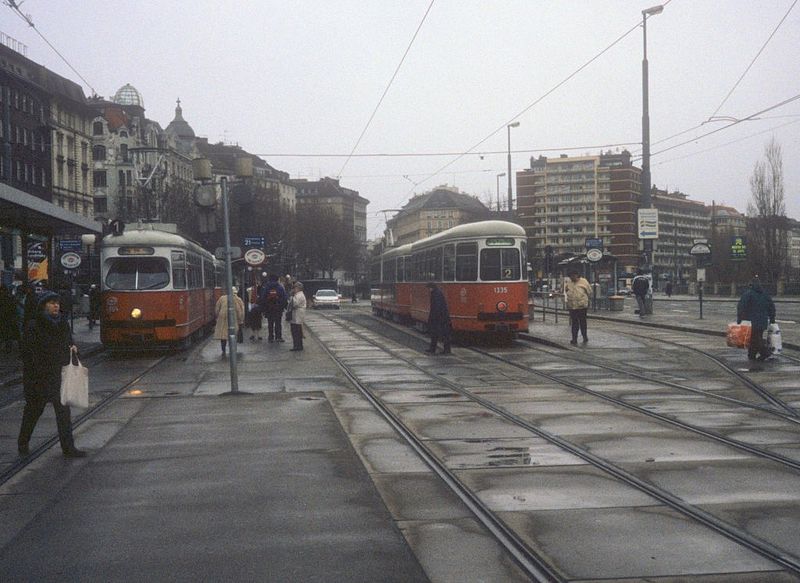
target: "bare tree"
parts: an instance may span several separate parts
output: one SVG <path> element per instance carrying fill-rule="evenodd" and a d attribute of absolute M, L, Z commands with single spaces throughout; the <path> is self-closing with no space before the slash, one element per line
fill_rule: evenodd
<path fill-rule="evenodd" d="M 771 283 L 777 283 L 783 271 L 787 253 L 787 235 L 788 221 L 785 215 L 785 200 L 782 152 L 781 146 L 773 137 L 764 149 L 764 159 L 757 162 L 750 180 L 751 200 L 748 204 L 748 225 L 750 261 L 751 269 Z"/>
<path fill-rule="evenodd" d="M 302 232 L 298 232 L 297 241 L 297 249 L 302 260 L 306 262 L 310 269 L 321 271 L 323 275 L 333 277 L 333 273 L 337 268 L 354 269 L 357 256 L 353 232 L 339 216 L 331 209 L 314 205 L 307 205 L 297 210 L 297 225 L 303 225 Z"/>

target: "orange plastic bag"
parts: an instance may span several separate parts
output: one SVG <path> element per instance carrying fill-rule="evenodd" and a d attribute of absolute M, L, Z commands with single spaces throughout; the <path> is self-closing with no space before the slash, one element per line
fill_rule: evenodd
<path fill-rule="evenodd" d="M 727 346 L 739 348 L 745 348 L 749 347 L 752 330 L 750 322 L 743 322 L 742 324 L 730 323 L 727 328 L 726 340 Z"/>

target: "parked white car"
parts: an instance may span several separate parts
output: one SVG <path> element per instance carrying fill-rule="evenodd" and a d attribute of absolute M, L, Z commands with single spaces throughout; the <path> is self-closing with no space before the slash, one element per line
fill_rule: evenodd
<path fill-rule="evenodd" d="M 340 309 L 340 296 L 335 290 L 329 289 L 320 289 L 313 295 L 313 308 L 316 309 L 330 308 L 335 309 Z"/>

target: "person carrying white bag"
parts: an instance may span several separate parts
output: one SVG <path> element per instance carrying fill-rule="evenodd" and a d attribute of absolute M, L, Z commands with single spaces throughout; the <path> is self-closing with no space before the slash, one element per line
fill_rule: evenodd
<path fill-rule="evenodd" d="M 769 324 L 767 331 L 767 344 L 771 351 L 771 355 L 777 355 L 782 353 L 782 339 L 780 329 L 777 323 L 773 322 Z"/>
<path fill-rule="evenodd" d="M 51 403 L 55 411 L 60 443 L 64 456 L 70 458 L 86 457 L 86 453 L 75 447 L 71 424 L 71 414 L 69 406 L 61 403 L 62 367 L 66 368 L 77 348 L 73 343 L 68 321 L 60 312 L 60 299 L 57 293 L 48 290 L 39 299 L 36 315 L 29 323 L 23 335 L 21 355 L 23 363 L 23 384 L 25 400 L 22 422 L 18 439 L 18 451 L 21 456 L 29 455 L 29 443 L 35 427 L 47 404 Z"/>

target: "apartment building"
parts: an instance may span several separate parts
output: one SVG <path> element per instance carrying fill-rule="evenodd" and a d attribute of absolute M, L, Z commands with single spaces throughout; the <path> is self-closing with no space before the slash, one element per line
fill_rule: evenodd
<path fill-rule="evenodd" d="M 640 186 L 640 169 L 632 165 L 630 152 L 608 153 L 593 156 L 571 157 L 562 154 L 559 158 L 538 157 L 530 159 L 530 168 L 516 173 L 517 189 L 517 218 L 528 234 L 530 254 L 534 269 L 541 270 L 546 248 L 550 247 L 557 258 L 583 254 L 586 250 L 587 239 L 601 239 L 605 251 L 616 257 L 619 271 L 633 272 L 638 264 L 640 256 L 636 225 Z"/>

